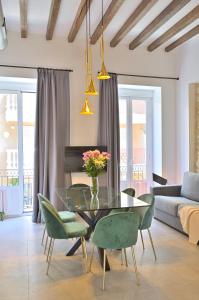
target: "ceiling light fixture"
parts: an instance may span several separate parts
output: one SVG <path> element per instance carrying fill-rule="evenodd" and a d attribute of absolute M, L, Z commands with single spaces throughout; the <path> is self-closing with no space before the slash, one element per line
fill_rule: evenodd
<path fill-rule="evenodd" d="M 90 106 L 88 102 L 88 97 L 86 97 L 83 107 L 80 113 L 82 115 L 92 115 L 93 113 L 91 110 Z"/>
<path fill-rule="evenodd" d="M 98 76 L 96 77 L 100 80 L 105 80 L 110 79 L 111 76 L 108 73 L 105 66 L 104 59 L 104 38 L 103 34 L 104 30 L 103 21 L 103 0 L 102 1 L 102 17 L 101 22 L 102 32 L 100 42 L 100 54 L 102 63 L 101 64 L 101 71 L 100 71 Z"/>
<path fill-rule="evenodd" d="M 88 2 L 89 22 L 86 21 L 86 26 L 88 29 L 86 31 L 87 38 L 86 36 L 87 42 L 87 48 L 86 46 L 87 52 L 87 72 L 88 82 L 89 82 L 87 90 L 85 92 L 86 95 L 91 95 L 95 96 L 99 94 L 98 93 L 95 87 L 94 78 L 93 80 L 92 65 L 92 55 L 91 38 L 91 30 L 90 13 L 90 0 L 88 0 Z M 89 28 L 89 40 L 88 37 L 88 30 Z M 87 13 L 86 15 L 86 20 L 87 18 Z M 87 6 L 87 2 L 86 0 L 86 4 Z"/>
<path fill-rule="evenodd" d="M 89 41 L 88 38 L 88 16 L 86 12 L 86 44 L 85 57 L 86 77 L 86 84 L 87 88 L 85 92 L 86 96 L 86 98 L 84 102 L 83 107 L 80 113 L 82 115 L 92 115 L 93 113 L 91 110 L 88 100 L 88 96 L 94 95 L 94 96 L 98 95 L 97 91 L 96 91 L 92 74 L 92 51 L 90 41 L 90 0 L 86 0 L 86 10 L 88 13 L 88 3 L 89 5 Z"/>

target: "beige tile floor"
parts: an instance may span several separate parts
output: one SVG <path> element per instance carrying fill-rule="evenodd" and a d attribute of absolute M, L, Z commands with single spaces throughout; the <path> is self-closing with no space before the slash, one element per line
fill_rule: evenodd
<path fill-rule="evenodd" d="M 140 238 L 136 247 L 136 255 L 140 276 L 141 286 L 136 286 L 135 277 L 130 250 L 128 252 L 129 264 L 128 268 L 121 264 L 120 255 L 120 251 L 113 251 L 108 253 L 112 270 L 106 274 L 106 290 L 103 292 L 101 288 L 102 270 L 98 262 L 97 254 L 95 253 L 93 268 L 91 273 L 85 274 L 82 256 L 80 250 L 74 257 L 65 257 L 64 252 L 72 246 L 73 241 L 57 241 L 55 244 L 55 249 L 49 276 L 45 275 L 46 264 L 43 249 L 40 244 L 43 225 L 32 224 L 30 215 L 18 218 L 8 219 L 0 223 L 0 300 L 85 300 L 96 299 L 103 300 L 107 299 L 122 300 L 169 300 L 173 299 L 178 300 L 199 300 L 199 246 L 195 246 L 188 243 L 187 237 L 159 222 L 154 220 L 152 228 L 152 233 L 157 252 L 158 260 L 155 262 L 148 238 L 147 233 L 144 234 L 146 249 L 143 254 Z M 91 247 L 88 243 L 88 254 L 90 254 Z"/>

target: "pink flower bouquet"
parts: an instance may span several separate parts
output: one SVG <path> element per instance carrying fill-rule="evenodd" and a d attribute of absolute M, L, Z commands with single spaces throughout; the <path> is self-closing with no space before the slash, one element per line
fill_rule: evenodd
<path fill-rule="evenodd" d="M 110 158 L 110 154 L 106 152 L 101 152 L 97 149 L 93 151 L 90 150 L 86 152 L 83 153 L 83 159 L 84 163 L 83 167 L 84 167 L 89 177 L 96 177 L 103 172 L 107 165 L 107 163 Z"/>

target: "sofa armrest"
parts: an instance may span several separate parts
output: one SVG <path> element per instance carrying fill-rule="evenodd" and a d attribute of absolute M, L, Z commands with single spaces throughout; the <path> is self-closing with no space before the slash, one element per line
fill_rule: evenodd
<path fill-rule="evenodd" d="M 151 187 L 151 193 L 154 195 L 172 196 L 181 196 L 181 187 L 183 186 L 179 185 L 167 185 L 163 186 Z"/>

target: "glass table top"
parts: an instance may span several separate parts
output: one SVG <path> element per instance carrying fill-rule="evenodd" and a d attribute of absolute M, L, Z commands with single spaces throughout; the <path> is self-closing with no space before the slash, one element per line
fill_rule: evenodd
<path fill-rule="evenodd" d="M 56 191 L 57 195 L 64 205 L 65 209 L 73 212 L 101 210 L 111 209 L 128 208 L 141 207 L 145 207 L 149 206 L 149 204 L 138 199 L 130 196 L 122 192 L 117 193 L 113 189 L 105 187 L 99 187 L 99 191 L 97 196 L 92 197 L 90 187 L 74 187 L 76 188 L 70 187 L 72 188 L 57 188 Z"/>

